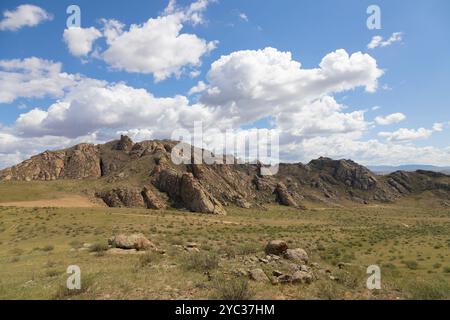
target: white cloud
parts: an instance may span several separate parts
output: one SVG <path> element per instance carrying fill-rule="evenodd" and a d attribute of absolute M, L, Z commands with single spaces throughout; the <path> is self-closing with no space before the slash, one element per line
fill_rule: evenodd
<path fill-rule="evenodd" d="M 239 13 L 239 18 L 244 21 L 248 22 L 249 21 L 248 16 L 244 13 Z"/>
<path fill-rule="evenodd" d="M 333 97 L 326 96 L 311 103 L 299 106 L 297 110 L 290 112 L 280 112 L 275 118 L 276 123 L 278 124 L 277 128 L 281 130 L 285 139 L 292 139 L 297 140 L 319 135 L 326 135 L 347 133 L 356 132 L 362 132 L 368 127 L 368 123 L 364 119 L 364 111 L 357 111 L 346 113 L 344 112 L 345 106 L 337 103 Z"/>
<path fill-rule="evenodd" d="M 325 56 L 317 69 L 302 69 L 300 63 L 292 59 L 290 53 L 268 48 L 256 51 L 240 51 L 220 58 L 211 67 L 205 82 L 200 82 L 191 90 L 191 94 L 200 93 L 200 103 L 190 104 L 186 96 L 157 97 L 147 90 L 135 88 L 123 83 L 109 83 L 76 75 L 64 74 L 71 81 L 58 90 L 45 93 L 59 99 L 47 108 L 35 108 L 20 115 L 14 124 L 9 127 L 0 127 L 0 167 L 8 165 L 47 149 L 59 149 L 83 141 L 99 143 L 116 138 L 118 133 L 125 133 L 138 140 L 170 137 L 175 128 L 193 129 L 194 121 L 202 121 L 207 126 L 222 130 L 233 127 L 236 134 L 243 134 L 253 129 L 241 130 L 243 125 L 268 117 L 275 130 L 280 132 L 282 161 L 306 161 L 321 156 L 329 156 L 335 158 L 350 158 L 368 164 L 407 163 L 413 158 L 422 163 L 437 164 L 448 164 L 450 150 L 430 147 L 419 148 L 405 143 L 431 135 L 432 131 L 438 131 L 441 127 L 436 123 L 431 131 L 424 128 L 379 134 L 389 142 L 381 142 L 375 139 L 367 141 L 361 140 L 372 123 L 365 121 L 363 110 L 353 110 L 336 102 L 332 95 L 336 92 L 351 90 L 361 87 L 372 93 L 377 87 L 377 82 L 382 73 L 374 59 L 368 55 L 359 53 L 349 55 L 342 49 Z M 38 82 L 48 78 L 54 81 L 62 76 L 61 65 L 32 57 L 30 61 L 10 60 L 0 62 L 0 67 L 8 72 L 14 71 L 15 75 L 26 88 L 28 77 Z M 30 94 L 27 90 L 23 92 L 6 90 L 15 98 Z M 216 139 L 219 135 L 212 134 L 207 137 L 211 146 L 218 145 Z M 115 30 L 120 30 L 120 25 L 116 25 Z"/>
<path fill-rule="evenodd" d="M 183 96 L 176 96 L 172 98 L 157 98 L 145 90 L 130 87 L 122 83 L 114 84 L 107 84 L 103 82 L 86 79 L 86 83 L 82 83 L 78 86 L 73 88 L 64 98 L 51 105 L 48 110 L 34 109 L 19 116 L 14 126 L 14 130 L 22 136 L 34 137 L 41 136 L 63 136 L 69 138 L 74 138 L 91 134 L 101 129 L 124 130 L 132 128 L 153 128 L 162 137 L 170 136 L 171 131 L 177 127 L 188 127 L 193 125 L 195 119 L 209 120 L 210 113 L 206 108 L 198 105 L 189 105 L 187 98 Z"/>
<path fill-rule="evenodd" d="M 72 55 L 79 57 L 88 55 L 91 52 L 94 41 L 102 36 L 99 30 L 93 27 L 87 28 L 71 27 L 64 30 L 63 38 L 68 47 L 69 50 Z"/>
<path fill-rule="evenodd" d="M 37 6 L 28 4 L 24 4 L 17 7 L 15 10 L 11 11 L 7 10 L 3 12 L 3 18 L 0 22 L 0 30 L 9 30 L 16 31 L 24 27 L 32 27 L 37 25 L 45 21 L 51 20 L 53 19 L 52 15 L 48 13 L 43 9 Z"/>
<path fill-rule="evenodd" d="M 384 125 L 384 126 L 398 123 L 403 121 L 407 118 L 406 117 L 403 113 L 395 113 L 382 117 L 383 116 L 379 116 L 375 118 L 375 122 L 379 125 Z"/>
<path fill-rule="evenodd" d="M 188 95 L 192 95 L 195 94 L 200 93 L 206 90 L 207 86 L 203 81 L 199 81 L 198 84 L 190 89 Z"/>
<path fill-rule="evenodd" d="M 372 106 L 372 111 L 376 111 L 382 108 L 379 106 L 374 106 L 373 108 Z"/>
<path fill-rule="evenodd" d="M 132 24 L 128 30 L 124 32 L 124 26 L 116 21 L 106 21 L 104 33 L 108 47 L 101 55 L 104 60 L 115 69 L 137 73 L 152 74 L 156 81 L 161 81 L 173 75 L 178 76 L 183 72 L 183 68 L 200 66 L 202 56 L 215 49 L 217 42 L 213 41 L 209 42 L 198 37 L 194 34 L 182 33 L 184 23 L 199 24 L 204 22 L 202 14 L 211 1 L 205 0 L 198 0 L 185 9 L 177 9 L 175 1 L 171 1 L 166 9 L 165 14 L 156 18 L 152 18 L 140 25 Z"/>
<path fill-rule="evenodd" d="M 318 69 L 303 69 L 300 62 L 293 60 L 290 52 L 281 52 L 273 48 L 267 48 L 262 50 L 255 50 L 239 51 L 223 57 L 213 63 L 207 75 L 207 87 L 199 100 L 206 105 L 217 107 L 224 117 L 233 118 L 240 123 L 253 122 L 270 115 L 275 115 L 282 112 L 286 114 L 294 112 L 303 106 L 324 96 L 360 87 L 364 87 L 369 92 L 375 92 L 378 79 L 384 72 L 377 67 L 376 60 L 368 55 L 358 52 L 350 55 L 344 50 L 338 50 L 327 55 L 323 58 Z"/>
<path fill-rule="evenodd" d="M 384 165 L 388 164 L 395 165 L 410 164 L 413 158 L 414 163 L 449 166 L 450 152 L 450 148 L 442 149 L 430 146 L 424 147 L 419 147 L 409 144 L 401 144 L 392 142 L 386 143 L 381 142 L 375 139 L 364 141 L 359 140 L 358 137 L 351 134 L 343 134 L 327 137 L 316 137 L 291 144 L 289 150 L 289 156 L 292 161 L 301 161 L 306 162 L 312 159 L 324 156 L 336 159 L 351 159 L 359 163 L 367 165 Z"/>
<path fill-rule="evenodd" d="M 403 36 L 403 32 L 396 32 L 392 34 L 390 38 L 384 41 L 383 42 L 383 37 L 379 36 L 374 36 L 371 41 L 368 45 L 367 47 L 370 49 L 374 49 L 378 47 L 384 47 L 389 46 L 394 43 L 397 42 L 402 41 Z"/>
<path fill-rule="evenodd" d="M 429 138 L 432 134 L 434 130 L 424 129 L 426 128 L 412 129 L 402 128 L 398 130 L 393 132 L 382 132 L 378 133 L 379 136 L 385 138 L 389 141 L 398 142 L 409 142 L 417 140 L 421 140 Z"/>
<path fill-rule="evenodd" d="M 0 103 L 10 103 L 20 97 L 31 98 L 40 98 L 48 96 L 55 98 L 63 96 L 66 89 L 74 85 L 79 78 L 79 75 L 70 75 L 61 71 L 62 66 L 61 63 L 57 63 L 47 60 L 40 59 L 35 57 L 24 59 L 0 60 Z"/>
<path fill-rule="evenodd" d="M 440 132 L 442 132 L 444 129 L 445 123 L 434 123 L 433 126 L 433 131 Z"/>

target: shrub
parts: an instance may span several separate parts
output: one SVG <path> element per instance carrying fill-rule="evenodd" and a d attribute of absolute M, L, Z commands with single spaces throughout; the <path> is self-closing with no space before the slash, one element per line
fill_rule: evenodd
<path fill-rule="evenodd" d="M 209 271 L 217 268 L 219 264 L 219 256 L 215 253 L 195 252 L 197 253 L 185 254 L 183 264 L 187 270 L 192 270 L 196 271 L 203 272 Z"/>
<path fill-rule="evenodd" d="M 77 249 L 81 248 L 82 247 L 82 243 L 80 241 L 76 240 L 72 241 L 69 244 L 72 248 Z"/>
<path fill-rule="evenodd" d="M 317 296 L 319 299 L 326 300 L 337 300 L 339 297 L 339 291 L 335 283 L 330 281 L 322 281 L 317 284 Z"/>
<path fill-rule="evenodd" d="M 415 261 L 406 261 L 402 262 L 404 263 L 406 267 L 412 270 L 417 270 L 418 268 L 418 263 Z"/>
<path fill-rule="evenodd" d="M 89 249 L 90 252 L 93 252 L 100 253 L 108 250 L 109 247 L 108 246 L 106 243 L 94 243 Z"/>
<path fill-rule="evenodd" d="M 450 298 L 450 284 L 444 279 L 438 279 L 431 281 L 427 281 L 423 280 L 412 282 L 407 286 L 407 290 L 411 299 L 416 300 L 445 300 Z"/>
<path fill-rule="evenodd" d="M 149 251 L 151 252 L 146 252 L 146 253 L 140 256 L 135 266 L 134 270 L 137 271 L 140 269 L 151 266 L 152 265 L 159 262 L 161 259 L 161 254 L 154 252 Z"/>
<path fill-rule="evenodd" d="M 61 272 L 55 269 L 51 269 L 46 271 L 46 276 L 49 277 L 55 277 L 61 274 Z"/>
<path fill-rule="evenodd" d="M 214 298 L 221 300 L 233 300 L 237 301 L 244 300 L 250 300 L 254 296 L 254 292 L 250 289 L 249 282 L 247 279 L 241 277 L 237 278 L 228 279 L 218 278 L 214 283 L 214 287 L 216 292 Z"/>
<path fill-rule="evenodd" d="M 81 279 L 81 288 L 72 290 L 68 289 L 66 284 L 62 285 L 59 286 L 54 296 L 54 299 L 60 300 L 64 299 L 68 299 L 75 296 L 82 294 L 88 291 L 88 289 L 92 287 L 94 278 L 91 276 L 83 276 Z"/>
<path fill-rule="evenodd" d="M 42 250 L 43 251 L 47 252 L 52 251 L 54 250 L 54 246 L 52 245 L 47 245 L 43 247 Z"/>
<path fill-rule="evenodd" d="M 257 253 L 260 249 L 259 246 L 252 243 L 243 243 L 237 247 L 237 254 L 240 255 L 248 255 Z"/>

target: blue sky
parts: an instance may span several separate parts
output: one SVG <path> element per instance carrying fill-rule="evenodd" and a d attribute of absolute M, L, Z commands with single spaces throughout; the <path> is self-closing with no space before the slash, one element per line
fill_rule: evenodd
<path fill-rule="evenodd" d="M 279 128 L 285 136 L 284 155 L 287 160 L 307 160 L 318 155 L 353 158 L 365 164 L 397 164 L 418 162 L 450 166 L 449 134 L 450 68 L 450 18 L 450 1 L 442 0 L 405 2 L 401 0 L 379 1 L 344 0 L 334 1 L 319 0 L 313 1 L 283 0 L 279 1 L 235 0 L 210 1 L 205 8 L 198 11 L 201 16 L 201 23 L 195 23 L 191 17 L 179 21 L 183 27 L 179 34 L 189 34 L 208 43 L 215 41 L 214 48 L 204 49 L 198 56 L 199 64 L 181 64 L 178 77 L 173 73 L 156 83 L 152 68 L 144 67 L 137 71 L 130 70 L 132 64 L 116 56 L 108 60 L 101 55 L 110 47 L 104 34 L 104 20 L 113 19 L 122 23 L 126 33 L 131 24 L 144 25 L 149 19 L 170 15 L 167 11 L 168 1 L 149 0 L 107 1 L 7 1 L 0 2 L 0 12 L 13 11 L 23 4 L 37 6 L 50 16 L 35 25 L 21 25 L 15 31 L 7 27 L 0 30 L 0 60 L 22 62 L 30 56 L 62 64 L 61 72 L 90 79 L 103 80 L 109 84 L 124 83 L 129 89 L 143 89 L 156 98 L 172 98 L 182 95 L 188 102 L 187 108 L 198 103 L 224 117 L 231 116 L 223 105 L 217 106 L 207 93 L 187 94 L 200 80 L 211 88 L 213 84 L 208 75 L 214 62 L 225 56 L 246 50 L 252 53 L 268 47 L 275 48 L 279 52 L 290 52 L 292 61 L 301 62 L 301 69 L 316 69 L 326 55 L 342 48 L 350 55 L 358 52 L 369 55 L 376 61 L 377 68 L 384 71 L 383 76 L 368 75 L 369 80 L 360 79 L 344 90 L 329 90 L 303 101 L 303 96 L 299 97 L 298 107 L 303 108 L 326 95 L 332 97 L 336 103 L 345 106 L 336 113 L 315 114 L 315 121 L 337 121 L 354 112 L 365 111 L 362 123 L 349 125 L 346 119 L 342 131 L 325 128 L 301 130 L 302 134 L 284 131 L 290 125 L 272 122 L 277 117 L 264 110 L 260 118 L 237 112 L 239 120 L 232 123 L 223 123 L 213 116 L 205 115 L 205 122 L 218 121 L 220 129 L 230 124 L 237 129 L 250 129 L 254 127 Z M 134 127 L 133 119 L 111 125 L 94 122 L 84 130 L 73 130 L 66 134 L 60 127 L 79 126 L 83 120 L 74 124 L 69 118 L 43 132 L 17 124 L 18 118 L 36 108 L 45 112 L 58 101 L 67 101 L 75 115 L 87 109 L 80 107 L 80 92 L 69 94 L 74 90 L 69 84 L 61 94 L 47 94 L 43 97 L 33 94 L 14 93 L 14 97 L 0 102 L 0 166 L 6 166 L 30 156 L 34 152 L 61 147 L 84 139 L 100 142 L 120 131 L 146 129 L 142 122 Z M 92 50 L 83 55 L 73 55 L 63 37 L 66 27 L 66 7 L 76 3 L 81 9 L 81 28 L 95 28 L 101 35 L 92 44 Z M 366 9 L 371 4 L 377 4 L 381 10 L 382 30 L 369 30 L 366 25 L 367 16 Z M 368 45 L 375 35 L 387 40 L 395 33 L 401 34 L 400 39 L 388 45 L 369 49 Z M 228 96 L 220 98 L 223 104 L 235 102 L 239 109 L 253 108 L 252 102 Z M 306 114 L 293 111 L 295 103 L 289 100 L 294 125 L 310 120 L 303 118 Z M 193 1 L 176 1 L 176 12 L 186 13 Z M 4 85 L 13 71 L 4 69 L 4 75 L 0 82 L 0 92 L 14 90 Z M 158 124 L 149 124 L 150 138 L 166 134 L 165 128 L 157 131 Z M 342 146 L 338 149 L 313 147 L 325 141 L 334 141 Z M 375 118 L 393 114 L 403 114 L 381 126 Z M 366 85 L 368 80 L 377 82 L 377 89 L 367 93 Z M 46 120 L 36 126 L 49 126 L 55 122 L 46 115 Z M 268 103 L 266 107 L 275 109 L 284 107 Z M 135 105 L 125 104 L 124 108 L 130 107 L 130 113 L 135 111 Z M 18 143 L 28 146 L 26 150 L 12 145 Z M 266 101 L 255 99 L 255 108 Z M 198 77 L 190 77 L 189 72 L 195 70 Z M 177 120 L 173 125 L 181 125 L 187 121 Z M 277 96 L 277 101 L 286 101 L 285 97 Z M 349 81 L 342 75 L 341 83 Z M 124 53 L 123 47 L 116 52 Z M 141 41 L 138 36 L 132 41 Z"/>

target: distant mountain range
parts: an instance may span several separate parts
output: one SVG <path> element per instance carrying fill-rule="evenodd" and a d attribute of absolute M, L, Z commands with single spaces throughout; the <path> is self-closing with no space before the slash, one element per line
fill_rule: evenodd
<path fill-rule="evenodd" d="M 380 174 L 387 174 L 398 171 L 407 171 L 411 172 L 419 170 L 424 170 L 429 171 L 440 172 L 450 174 L 450 167 L 443 167 L 428 165 L 422 165 L 410 164 L 412 165 L 390 166 L 383 165 L 381 166 L 368 166 L 368 167 L 372 172 Z"/>

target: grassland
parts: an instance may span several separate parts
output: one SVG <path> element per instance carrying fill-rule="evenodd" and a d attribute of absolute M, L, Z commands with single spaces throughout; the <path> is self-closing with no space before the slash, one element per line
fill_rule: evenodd
<path fill-rule="evenodd" d="M 173 210 L 162 211 L 104 208 L 94 204 L 92 208 L 12 207 L 0 207 L 0 299 L 207 299 L 233 296 L 254 299 L 450 299 L 450 210 L 432 206 L 418 197 L 390 205 L 377 205 L 342 208 L 326 208 L 310 205 L 308 210 L 300 211 L 279 206 L 269 207 L 267 211 L 229 208 L 227 216 L 218 217 Z M 261 268 L 268 273 L 283 266 L 248 261 L 253 257 L 264 257 L 264 245 L 271 239 L 284 239 L 293 247 L 302 247 L 309 253 L 311 261 L 320 265 L 315 270 L 318 279 L 310 284 L 288 285 L 251 282 L 236 275 L 251 268 Z M 83 196 L 83 190 L 90 182 L 57 181 L 48 183 L 0 183 L 0 203 L 60 199 L 72 195 Z M 143 255 L 111 255 L 103 251 L 107 239 L 114 234 L 142 232 L 166 254 L 150 253 Z M 64 289 L 68 275 L 65 271 L 69 265 L 81 266 L 83 290 L 73 293 Z M 366 267 L 375 264 L 380 265 L 382 273 L 382 290 L 369 291 L 366 287 Z M 181 247 L 189 242 L 197 242 L 201 253 L 188 253 Z M 84 243 L 96 244 L 95 249 L 80 251 Z M 346 263 L 343 269 L 337 268 L 339 263 Z M 330 273 L 337 280 L 329 280 Z"/>

